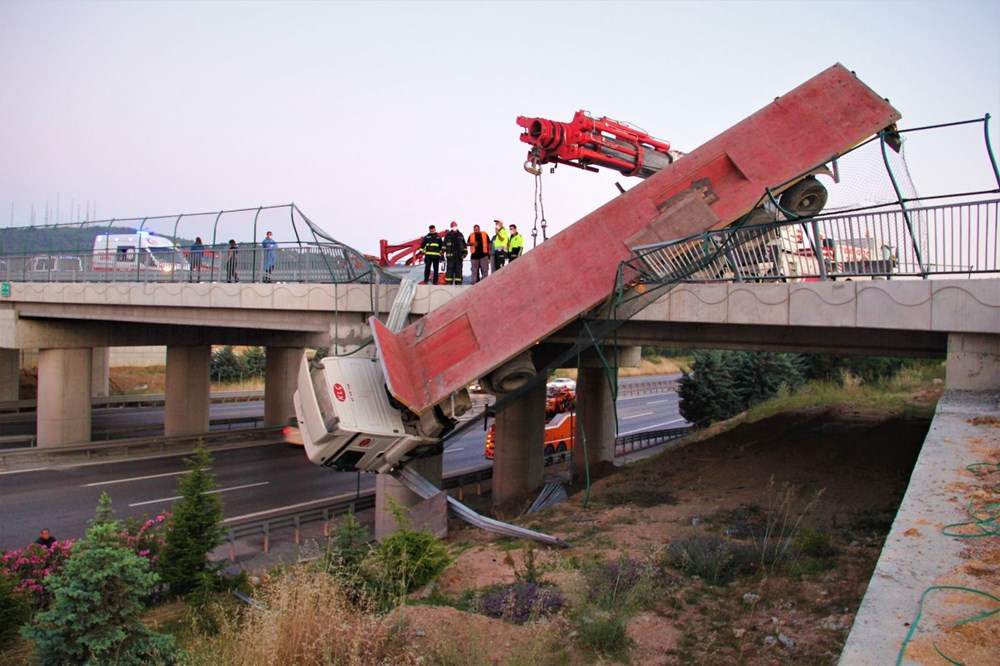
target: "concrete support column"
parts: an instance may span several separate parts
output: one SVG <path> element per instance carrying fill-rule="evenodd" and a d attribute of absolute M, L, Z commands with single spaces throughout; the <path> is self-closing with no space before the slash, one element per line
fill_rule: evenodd
<path fill-rule="evenodd" d="M 89 348 L 73 349 L 40 349 L 38 359 L 38 392 L 36 412 L 37 426 L 37 443 L 39 447 L 63 445 L 90 441 L 91 435 L 91 370 L 92 354 Z"/>
<path fill-rule="evenodd" d="M 187 435 L 207 432 L 209 428 L 209 376 L 211 352 L 210 345 L 187 346 L 171 345 L 167 347 L 165 408 L 164 415 L 164 430 L 166 436 Z"/>
<path fill-rule="evenodd" d="M 295 415 L 292 397 L 296 389 L 299 366 L 304 352 L 304 348 L 288 347 L 272 347 L 266 348 L 265 396 L 264 415 L 265 425 L 272 426 L 284 425 Z"/>
<path fill-rule="evenodd" d="M 576 386 L 577 418 L 573 457 L 574 478 L 583 479 L 586 471 L 585 464 L 592 467 L 601 461 L 613 461 L 616 428 L 614 407 L 611 389 L 605 370 L 601 367 L 580 367 Z"/>
<path fill-rule="evenodd" d="M 94 397 L 108 397 L 110 389 L 109 375 L 110 365 L 110 347 L 94 347 L 92 350 L 92 380 L 91 395 Z"/>
<path fill-rule="evenodd" d="M 496 417 L 495 452 L 491 485 L 493 506 L 502 506 L 524 500 L 536 492 L 542 483 L 544 463 L 544 438 L 546 389 L 544 383 L 539 383 L 500 410 Z"/>
<path fill-rule="evenodd" d="M 1000 335 L 952 333 L 948 337 L 948 343 L 946 373 L 946 385 L 947 389 L 975 391 L 990 391 L 1000 389 Z"/>
<path fill-rule="evenodd" d="M 0 351 L 0 401 L 19 400 L 20 367 L 20 350 L 2 348 Z"/>
<path fill-rule="evenodd" d="M 411 491 L 393 476 L 379 473 L 376 478 L 375 538 L 380 541 L 400 529 L 393 512 L 394 504 L 405 510 L 412 529 L 425 529 L 442 538 L 447 535 L 447 501 L 444 492 L 434 498 L 425 500 Z M 411 461 L 407 465 L 437 486 L 441 485 L 443 470 L 443 454 Z"/>

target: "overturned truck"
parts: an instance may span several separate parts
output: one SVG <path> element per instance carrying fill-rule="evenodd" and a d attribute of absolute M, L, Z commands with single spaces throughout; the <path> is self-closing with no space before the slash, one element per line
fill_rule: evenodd
<path fill-rule="evenodd" d="M 415 457 L 439 453 L 444 438 L 470 403 L 465 387 L 479 378 L 484 388 L 503 396 L 539 380 L 540 361 L 533 355 L 540 342 L 597 307 L 610 296 L 619 264 L 629 259 L 635 248 L 735 224 L 751 223 L 766 192 L 783 192 L 870 136 L 897 123 L 901 114 L 839 63 L 826 70 L 679 159 L 663 160 L 641 183 L 592 212 L 518 260 L 397 333 L 373 316 L 370 320 L 376 351 L 375 359 L 331 357 L 312 367 L 303 360 L 295 404 L 307 453 L 314 463 L 339 469 L 386 472 Z M 507 306 L 501 315 L 491 306 L 502 297 Z"/>

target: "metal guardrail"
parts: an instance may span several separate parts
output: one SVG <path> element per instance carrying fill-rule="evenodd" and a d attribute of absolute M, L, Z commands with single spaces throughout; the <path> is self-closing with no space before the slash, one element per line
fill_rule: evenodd
<path fill-rule="evenodd" d="M 663 444 L 682 438 L 692 431 L 692 426 L 685 426 L 676 428 L 640 432 L 618 437 L 615 444 L 615 455 L 617 456 L 639 451 Z"/>
<path fill-rule="evenodd" d="M 226 532 L 226 540 L 229 546 L 231 560 L 235 560 L 236 540 L 249 537 L 263 537 L 263 552 L 269 552 L 272 533 L 279 530 L 292 529 L 294 543 L 301 544 L 301 530 L 304 524 L 323 522 L 323 535 L 329 537 L 329 523 L 335 518 L 345 514 L 375 508 L 375 490 L 367 490 L 362 492 L 344 494 L 328 502 L 304 509 L 284 512 L 277 508 L 270 516 L 253 518 L 231 523 Z M 693 430 L 689 425 L 685 427 L 636 433 L 618 438 L 616 442 L 616 456 L 645 449 L 679 439 Z M 464 488 L 476 484 L 476 496 L 482 493 L 482 482 L 492 479 L 492 465 L 484 465 L 471 469 L 463 470 L 445 476 L 442 481 L 442 490 L 455 490 L 459 501 L 464 500 Z"/>
<path fill-rule="evenodd" d="M 165 394 L 130 394 L 108 396 L 92 397 L 91 402 L 92 408 L 114 408 L 153 407 L 165 405 Z M 209 397 L 210 403 L 251 402 L 263 399 L 264 394 L 263 390 L 250 390 L 248 391 L 227 391 L 210 393 Z M 36 400 L 32 399 L 0 401 L 0 413 L 10 413 L 33 412 L 36 408 Z"/>
<path fill-rule="evenodd" d="M 7 469 L 18 463 L 36 464 L 47 462 L 76 462 L 80 460 L 89 461 L 136 453 L 159 453 L 191 446 L 199 441 L 208 444 L 224 439 L 228 443 L 238 440 L 245 441 L 261 439 L 280 434 L 281 428 L 277 426 L 264 427 L 210 432 L 192 435 L 143 437 L 108 441 L 103 443 L 93 442 L 71 445 L 0 451 L 0 469 Z"/>
<path fill-rule="evenodd" d="M 655 381 L 633 382 L 619 385 L 618 397 L 627 397 L 656 394 L 669 392 L 676 388 L 676 380 L 653 380 Z"/>
<path fill-rule="evenodd" d="M 335 518 L 344 514 L 375 508 L 375 490 L 367 490 L 359 493 L 342 495 L 326 503 L 297 511 L 283 512 L 277 509 L 272 516 L 232 522 L 226 533 L 226 540 L 229 545 L 231 560 L 235 560 L 236 541 L 241 538 L 254 537 L 263 537 L 263 552 L 269 553 L 271 535 L 275 530 L 292 529 L 294 543 L 298 545 L 301 541 L 301 529 L 303 525 L 320 521 L 324 523 L 323 530 L 324 536 L 329 536 L 329 522 Z M 456 490 L 460 501 L 464 496 L 464 487 L 476 483 L 476 495 L 481 494 L 481 483 L 492 478 L 492 466 L 486 465 L 475 468 L 458 471 L 442 478 L 442 490 Z M 227 519 L 224 524 L 231 522 Z"/>
<path fill-rule="evenodd" d="M 785 281 L 791 279 L 815 280 L 947 276 L 1000 273 L 1000 199 L 911 208 L 822 215 L 813 218 L 721 229 L 636 249 L 636 256 L 626 264 L 637 271 L 643 282 L 660 283 L 679 280 L 701 282 L 726 281 Z"/>
<path fill-rule="evenodd" d="M 91 433 L 92 442 L 112 442 L 128 438 L 123 435 L 137 435 L 141 433 L 150 433 L 150 436 L 157 436 L 163 427 L 161 423 L 146 425 L 100 430 Z M 244 426 L 235 430 L 258 428 L 264 421 L 263 415 L 259 416 L 249 416 L 218 418 L 210 420 L 209 426 L 226 426 L 225 431 L 232 432 L 235 426 Z M 25 434 L 17 435 L 0 436 L 0 448 L 18 443 L 25 443 L 20 449 L 29 449 L 36 448 L 36 434 Z M 18 448 L 7 448 L 12 452 L 19 450 Z"/>

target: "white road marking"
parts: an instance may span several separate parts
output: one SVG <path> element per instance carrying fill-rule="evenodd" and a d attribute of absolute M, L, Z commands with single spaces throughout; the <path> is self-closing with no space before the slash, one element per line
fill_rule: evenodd
<path fill-rule="evenodd" d="M 203 494 L 215 494 L 237 490 L 268 485 L 270 481 L 264 481 L 255 483 L 212 490 Z M 175 496 L 171 497 L 163 498 L 131 503 L 127 506 L 133 507 L 172 501 L 180 499 L 180 496 Z"/>
<path fill-rule="evenodd" d="M 670 399 L 663 399 L 665 400 L 661 400 L 651 401 L 645 404 L 649 405 L 662 404 L 664 403 L 671 402 L 673 401 Z"/>
<path fill-rule="evenodd" d="M 456 452 L 463 451 L 465 447 L 456 447 L 458 448 L 449 447 L 444 450 L 445 455 L 446 454 L 452 452 Z"/>
<path fill-rule="evenodd" d="M 648 411 L 650 412 L 641 412 L 633 415 L 620 417 L 620 420 L 626 420 L 638 418 L 640 417 L 652 415 L 654 412 Z"/>
<path fill-rule="evenodd" d="M 678 418 L 667 422 L 650 425 L 642 428 L 630 431 L 624 432 L 620 432 L 619 435 L 620 436 L 628 435 L 653 429 L 660 426 L 665 426 L 686 421 L 682 418 Z"/>
<path fill-rule="evenodd" d="M 181 471 L 150 475 L 113 480 L 83 484 L 82 487 L 94 487 L 142 480 L 187 474 L 191 470 L 183 470 Z"/>

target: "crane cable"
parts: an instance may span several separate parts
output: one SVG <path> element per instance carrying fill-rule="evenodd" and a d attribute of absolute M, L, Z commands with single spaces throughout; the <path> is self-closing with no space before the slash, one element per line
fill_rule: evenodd
<path fill-rule="evenodd" d="M 541 175 L 540 168 L 538 172 L 534 174 L 534 197 L 533 201 L 534 209 L 534 223 L 532 231 L 532 248 L 537 247 L 537 240 L 539 221 L 541 224 L 542 237 L 543 243 L 547 238 L 547 221 L 545 216 Z M 539 212 L 542 214 L 539 219 Z"/>

